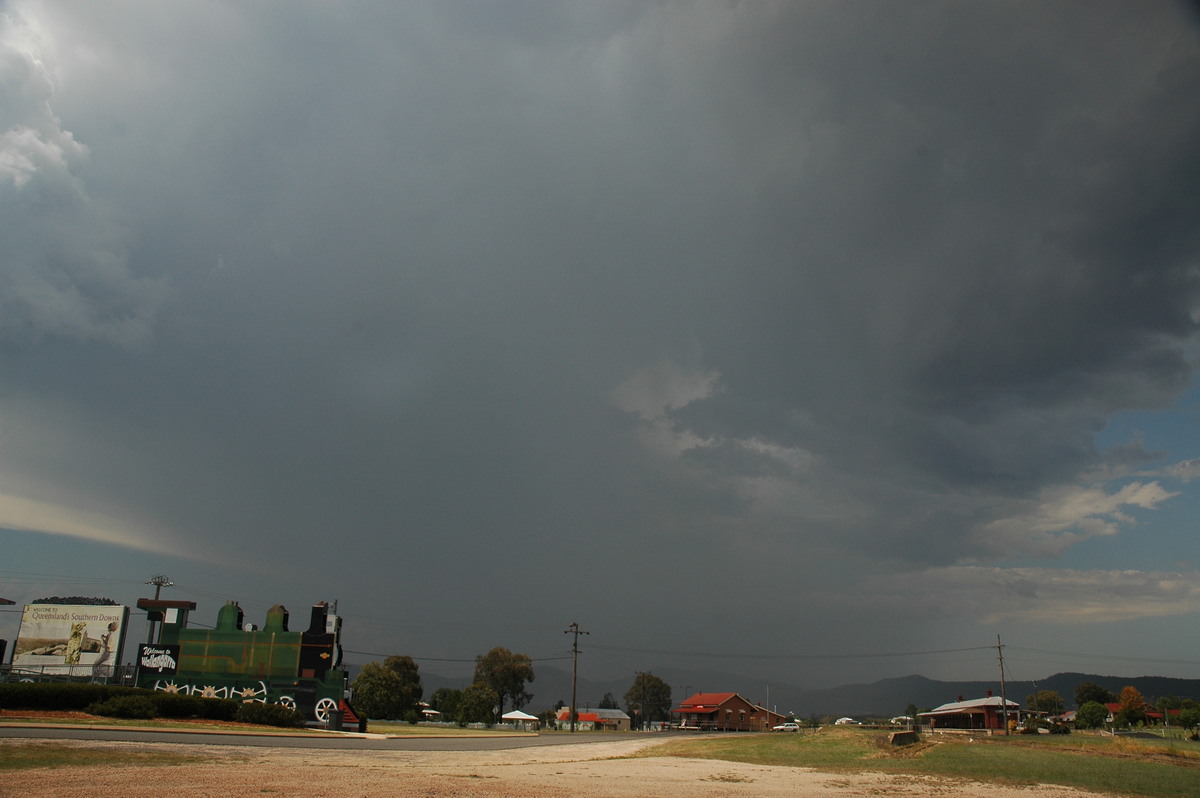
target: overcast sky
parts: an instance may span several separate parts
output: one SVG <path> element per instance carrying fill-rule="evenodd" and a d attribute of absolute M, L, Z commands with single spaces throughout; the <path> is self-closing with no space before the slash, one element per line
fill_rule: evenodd
<path fill-rule="evenodd" d="M 571 621 L 589 631 L 580 665 L 598 676 L 690 664 L 815 686 L 918 672 L 934 678 L 994 678 L 998 634 L 1013 678 L 1034 680 L 1062 670 L 1195 677 L 1200 671 L 1200 388 L 1200 15 L 1175 2 L 414 2 L 0 2 L 0 595 L 19 603 L 53 594 L 105 595 L 132 605 L 156 572 L 177 582 L 164 595 L 198 601 L 196 620 L 211 624 L 225 599 L 238 599 L 253 621 L 278 601 L 302 618 L 311 602 L 337 599 L 352 660 L 407 653 L 435 672 L 501 644 L 541 659 L 564 655 Z M 19 614 L 0 614 L 0 636 L 15 638 Z"/>

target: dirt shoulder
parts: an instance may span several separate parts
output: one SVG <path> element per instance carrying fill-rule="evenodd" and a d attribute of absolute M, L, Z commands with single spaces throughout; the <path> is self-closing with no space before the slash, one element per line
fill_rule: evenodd
<path fill-rule="evenodd" d="M 502 798 L 550 793 L 588 798 L 654 798 L 750 796 L 757 798 L 815 798 L 827 796 L 952 796 L 964 798 L 1095 798 L 1097 794 L 1058 787 L 1008 788 L 957 780 L 875 774 L 827 774 L 806 769 L 651 756 L 622 758 L 659 744 L 656 740 L 624 740 L 607 743 L 550 746 L 501 751 L 476 752 L 318 751 L 267 748 L 240 749 L 223 746 L 54 741 L 67 746 L 196 755 L 207 761 L 182 765 L 121 765 L 7 772 L 1 795 L 42 794 L 51 783 L 56 798 L 93 798 L 98 794 L 116 794 L 136 798 L 228 796 L 238 798 L 268 794 L 369 798 L 389 796 L 458 796 Z M 0 739 L 0 757 L 5 746 L 28 744 L 32 741 Z"/>

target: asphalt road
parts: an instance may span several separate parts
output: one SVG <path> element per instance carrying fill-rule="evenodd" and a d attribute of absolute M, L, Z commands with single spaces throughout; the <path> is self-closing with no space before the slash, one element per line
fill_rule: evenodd
<path fill-rule="evenodd" d="M 384 739 L 343 736 L 304 736 L 201 733 L 131 729 L 105 729 L 62 727 L 31 727 L 14 725 L 0 727 L 0 737 L 32 739 L 64 739 L 252 747 L 345 750 L 447 751 L 480 751 L 518 749 L 538 746 L 611 742 L 617 737 L 604 733 L 556 734 L 542 736 L 414 738 L 401 737 Z M 665 739 L 670 733 L 654 733 L 655 739 Z"/>

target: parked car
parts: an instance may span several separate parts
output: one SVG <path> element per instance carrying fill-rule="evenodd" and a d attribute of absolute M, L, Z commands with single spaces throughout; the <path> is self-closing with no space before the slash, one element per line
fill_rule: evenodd
<path fill-rule="evenodd" d="M 773 731 L 782 732 L 798 732 L 800 729 L 800 725 L 795 722 L 786 722 L 781 724 L 780 724 L 773 727 Z"/>

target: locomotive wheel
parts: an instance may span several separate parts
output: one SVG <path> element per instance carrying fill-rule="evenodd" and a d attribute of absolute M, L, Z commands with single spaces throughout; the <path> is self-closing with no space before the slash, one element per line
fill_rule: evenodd
<path fill-rule="evenodd" d="M 335 712 L 339 709 L 337 702 L 330 698 L 321 698 L 317 703 L 315 709 L 315 715 L 318 720 L 323 722 L 327 721 L 331 712 Z"/>
<path fill-rule="evenodd" d="M 290 709 L 295 710 L 296 708 L 296 702 L 294 698 L 290 696 L 283 696 L 278 699 L 278 704 Z"/>

